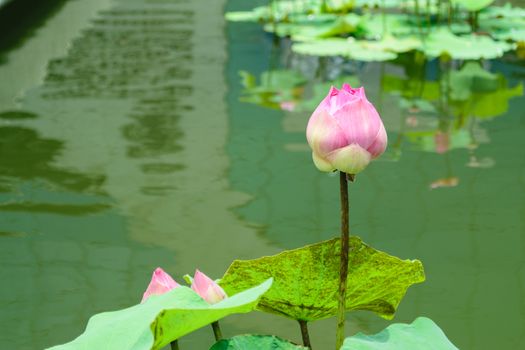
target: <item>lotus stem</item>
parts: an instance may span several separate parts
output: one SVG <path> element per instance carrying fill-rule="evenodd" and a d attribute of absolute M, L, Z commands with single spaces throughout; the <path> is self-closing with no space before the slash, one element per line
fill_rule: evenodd
<path fill-rule="evenodd" d="M 340 267 L 340 273 L 339 294 L 337 320 L 336 341 L 336 350 L 340 349 L 344 340 L 344 328 L 345 322 L 346 300 L 347 278 L 348 273 L 349 251 L 349 210 L 347 174 L 343 172 L 340 172 L 340 190 L 341 212 L 341 244 Z M 349 179 L 354 180 L 354 176 L 349 173 Z"/>
<path fill-rule="evenodd" d="M 171 349 L 172 350 L 179 350 L 178 342 L 177 338 L 176 340 L 174 340 L 170 343 Z"/>
<path fill-rule="evenodd" d="M 214 334 L 216 342 L 222 339 L 222 333 L 220 328 L 219 323 L 220 322 L 216 321 L 211 323 Z"/>
<path fill-rule="evenodd" d="M 302 320 L 298 320 L 300 326 L 303 343 L 304 346 L 309 348 L 312 349 L 310 341 L 309 333 L 308 328 L 307 321 Z"/>

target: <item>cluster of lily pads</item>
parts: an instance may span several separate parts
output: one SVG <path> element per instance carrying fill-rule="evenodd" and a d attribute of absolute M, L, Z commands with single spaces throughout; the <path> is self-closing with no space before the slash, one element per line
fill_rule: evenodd
<path fill-rule="evenodd" d="M 160 269 L 156 270 L 141 303 L 122 310 L 102 313 L 91 317 L 84 333 L 71 342 L 51 348 L 54 349 L 159 349 L 198 329 L 213 323 L 231 314 L 251 312 L 257 310 L 274 314 L 302 322 L 312 322 L 334 316 L 337 310 L 337 291 L 340 248 L 339 239 L 333 239 L 275 255 L 247 261 L 235 260 L 217 284 L 198 271 L 193 279 L 185 276 L 186 281 L 191 284 L 191 288 L 179 285 Z M 417 260 L 403 260 L 378 251 L 362 242 L 358 237 L 352 236 L 350 243 L 350 254 L 346 311 L 365 310 L 371 311 L 386 319 L 392 318 L 408 287 L 424 280 L 423 265 Z M 456 349 L 436 324 L 428 318 L 420 317 L 411 324 L 394 324 L 375 335 L 357 334 L 346 339 L 341 349 L 419 349 L 421 342 L 431 344 L 436 349 Z M 259 335 L 250 334 L 221 339 L 211 345 L 210 350 L 229 349 L 243 350 L 254 349 L 306 349 L 305 347 L 271 335 Z"/>
<path fill-rule="evenodd" d="M 430 58 L 439 57 L 448 57 L 454 59 L 490 59 L 500 57 L 507 51 L 516 50 L 522 55 L 525 50 L 525 9 L 514 7 L 509 4 L 502 6 L 489 6 L 493 0 L 386 0 L 382 1 L 348 0 L 303 0 L 281 1 L 273 0 L 266 6 L 257 7 L 250 11 L 227 12 L 226 18 L 231 21 L 256 21 L 264 24 L 264 29 L 280 37 L 289 37 L 294 43 L 291 49 L 296 53 L 319 56 L 342 56 L 361 61 L 383 61 L 395 59 L 399 54 L 416 50 Z"/>

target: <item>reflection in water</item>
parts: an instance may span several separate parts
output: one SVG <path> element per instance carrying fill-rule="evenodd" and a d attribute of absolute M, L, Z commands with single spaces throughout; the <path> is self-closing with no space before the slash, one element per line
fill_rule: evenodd
<path fill-rule="evenodd" d="M 57 157 L 63 147 L 63 142 L 57 140 L 40 138 L 35 130 L 21 127 L 11 126 L 0 127 L 0 153 L 2 156 L 2 161 L 0 164 L 0 192 L 7 192 L 10 186 L 7 184 L 22 181 L 27 181 L 36 179 L 45 181 L 71 191 L 78 192 L 93 191 L 100 187 L 104 180 L 104 176 L 91 176 L 60 169 L 52 164 L 53 160 Z"/>
<path fill-rule="evenodd" d="M 81 333 L 89 316 L 97 312 L 129 306 L 139 301 L 152 270 L 159 265 L 178 277 L 199 267 L 218 278 L 235 257 L 254 257 L 275 252 L 263 239 L 257 239 L 252 229 L 238 220 L 229 208 L 245 203 L 249 196 L 231 190 L 224 176 L 229 165 L 224 149 L 228 131 L 222 67 L 225 61 L 222 11 L 223 1 L 122 1 L 97 15 L 68 45 L 67 53 L 49 60 L 44 81 L 25 91 L 20 103 L 22 110 L 37 111 L 38 117 L 19 111 L 0 111 L 0 156 L 9 160 L 0 165 L 0 194 L 1 280 L 14 281 L 11 289 L 1 289 L 0 327 L 14 330 L 0 339 L 0 346 L 33 349 L 64 342 Z M 189 348 L 203 348 L 211 343 L 211 333 L 185 337 Z M 53 17 L 43 29 L 64 30 L 64 26 L 53 27 Z M 16 92 L 2 86 L 7 92 L 2 96 L 15 96 Z M 26 45 L 42 39 L 36 34 Z M 206 252 L 206 259 L 196 255 L 195 251 Z M 75 22 L 83 14 L 74 12 Z M 86 5 L 88 0 L 81 0 L 74 3 Z"/>

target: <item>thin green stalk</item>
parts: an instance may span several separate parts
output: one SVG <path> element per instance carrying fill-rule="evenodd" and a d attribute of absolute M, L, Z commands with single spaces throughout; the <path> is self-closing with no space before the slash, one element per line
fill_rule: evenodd
<path fill-rule="evenodd" d="M 303 343 L 304 346 L 309 348 L 312 349 L 310 341 L 309 333 L 308 329 L 307 322 L 303 320 L 298 320 L 300 326 Z"/>
<path fill-rule="evenodd" d="M 343 172 L 340 172 L 340 190 L 341 212 L 341 245 L 340 268 L 339 298 L 338 301 L 337 325 L 336 334 L 336 350 L 340 349 L 343 343 L 344 339 L 345 312 L 346 310 L 346 296 L 349 255 L 349 212 L 348 189 L 348 185 L 347 174 Z M 352 174 L 349 178 L 353 179 Z"/>
<path fill-rule="evenodd" d="M 219 323 L 220 322 L 216 321 L 211 324 L 212 325 L 213 333 L 214 331 L 215 340 L 218 341 L 222 339 L 222 333 L 220 328 Z"/>

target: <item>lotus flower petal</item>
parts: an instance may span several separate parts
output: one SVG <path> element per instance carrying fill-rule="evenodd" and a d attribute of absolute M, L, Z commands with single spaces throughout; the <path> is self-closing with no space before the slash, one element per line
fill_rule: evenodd
<path fill-rule="evenodd" d="M 228 297 L 227 296 L 223 289 L 214 281 L 207 276 L 203 273 L 198 270 L 196 270 L 191 287 L 194 291 L 206 301 L 210 304 L 214 304 Z"/>
<path fill-rule="evenodd" d="M 336 169 L 350 174 L 355 174 L 365 169 L 371 160 L 377 158 L 385 151 L 387 144 L 387 134 L 381 119 L 374 106 L 367 100 L 364 88 L 353 88 L 348 84 L 343 84 L 340 90 L 334 87 L 331 88 L 327 96 L 323 99 L 310 118 L 306 132 L 308 142 L 313 152 L 312 156 L 314 163 L 319 170 L 328 172 Z"/>
<path fill-rule="evenodd" d="M 175 282 L 171 276 L 165 272 L 162 268 L 158 267 L 153 273 L 152 278 L 146 290 L 143 295 L 142 302 L 143 302 L 147 299 L 152 295 L 158 295 L 163 294 L 171 290 L 180 286 L 177 282 Z"/>

